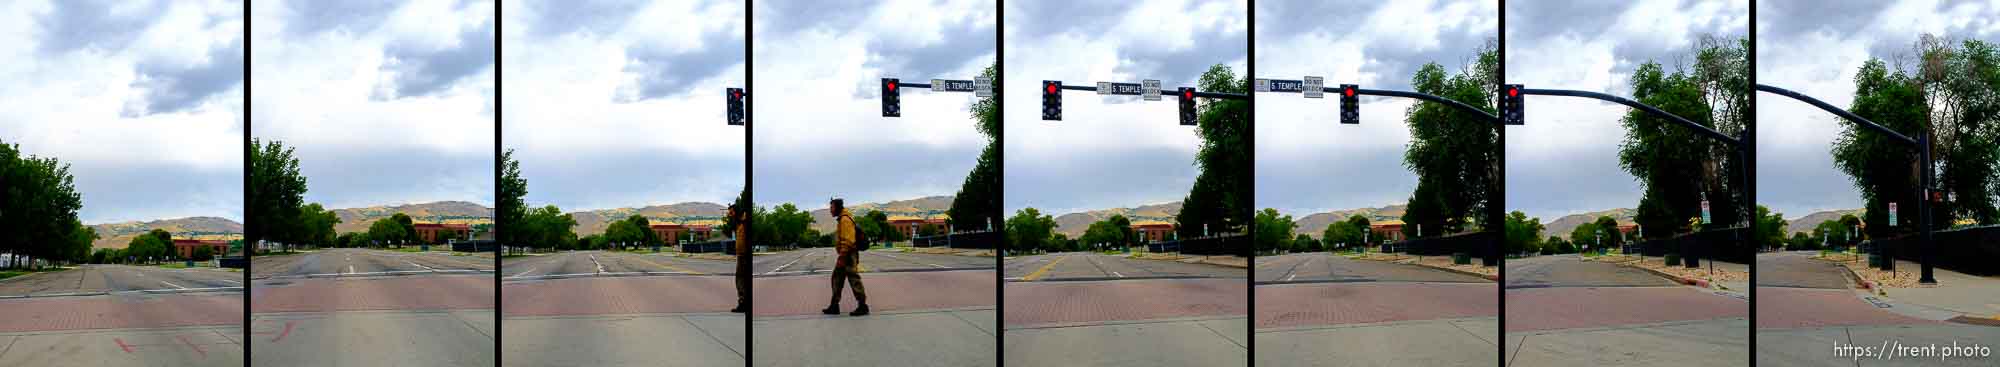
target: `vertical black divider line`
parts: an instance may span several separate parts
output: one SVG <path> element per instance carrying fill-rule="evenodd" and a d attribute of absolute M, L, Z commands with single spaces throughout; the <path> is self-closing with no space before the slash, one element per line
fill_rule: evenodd
<path fill-rule="evenodd" d="M 1490 251 L 1488 256 L 1495 256 L 1497 265 L 1495 285 L 1496 289 L 1497 320 L 1496 325 L 1498 337 L 1496 343 L 1497 366 L 1505 366 L 1507 361 L 1506 334 L 1506 319 L 1505 282 L 1506 278 L 1505 263 L 1507 261 L 1503 244 L 1506 238 L 1505 229 L 1504 214 L 1498 217 L 1502 221 L 1495 222 L 1489 219 L 1489 223 L 1499 223 L 1500 241 L 1489 246 L 1495 246 L 1497 251 Z M 1490 192 L 1488 200 L 1489 212 L 1496 213 L 1505 213 L 1507 208 L 1505 199 L 1507 170 L 1506 124 L 1495 125 L 1499 142 L 1496 146 L 1499 155 L 1495 161 L 1498 174 L 1494 179 L 1496 189 Z M 1499 0 L 1497 12 L 1498 23 L 1496 52 L 1499 57 L 1499 70 L 1497 80 L 1503 85 L 1509 83 L 1507 77 L 1506 0 Z M 1501 85 L 1492 85 L 1496 98 L 1499 98 Z"/>
<path fill-rule="evenodd" d="M 494 179 L 491 194 L 494 201 L 493 223 L 491 227 L 496 240 L 504 225 L 497 220 L 503 211 L 498 200 L 503 171 L 503 163 L 500 158 L 502 153 L 502 136 L 501 113 L 503 106 L 501 96 L 503 86 L 501 75 L 502 71 L 501 50 L 504 34 L 500 28 L 502 22 L 500 2 L 496 1 L 494 5 L 493 23 L 494 31 L 493 75 L 494 81 L 494 104 L 493 129 L 494 135 L 493 156 L 493 167 Z M 503 321 L 501 267 L 505 244 L 496 241 L 494 246 L 493 297 L 494 338 L 493 345 L 493 359 L 495 367 L 504 365 L 502 359 Z"/>
<path fill-rule="evenodd" d="M 1751 259 L 1746 265 L 1749 272 L 1747 311 L 1748 315 L 1746 355 L 1748 366 L 1755 366 L 1756 346 L 1756 322 L 1757 318 L 1756 305 L 1756 257 L 1765 244 L 1761 243 L 1756 226 L 1761 218 L 1757 217 L 1756 172 L 1757 151 L 1755 138 L 1757 135 L 1756 92 L 1753 87 L 1757 81 L 1756 68 L 1756 7 L 1753 3 L 1749 10 L 1749 25 L 1746 36 L 1748 40 L 1745 52 L 1747 73 L 1751 84 L 1742 87 L 1753 89 L 1744 92 L 1749 94 L 1747 107 L 1751 110 L 1746 114 L 1750 120 L 1744 122 L 1745 135 L 1743 161 L 1745 187 L 1737 189 L 1744 190 L 1750 225 L 1749 230 L 1750 235 Z"/>
<path fill-rule="evenodd" d="M 753 105 L 755 98 L 754 71 L 753 54 L 754 40 L 752 13 L 754 6 L 751 0 L 744 0 L 744 15 L 743 19 L 744 35 L 744 87 L 752 97 L 744 98 L 743 150 L 744 187 L 742 194 L 751 207 L 740 209 L 754 212 L 755 205 L 753 165 L 753 133 L 756 122 Z M 753 323 L 755 306 L 754 295 L 754 268 L 751 274 L 737 274 L 736 276 L 748 278 L 743 302 L 750 305 L 743 313 L 744 339 L 743 345 L 744 366 L 752 366 L 754 338 Z M 754 220 L 754 215 L 745 215 L 746 220 L 738 225 L 749 227 Z M 737 241 L 749 241 L 746 229 L 744 238 L 738 238 Z M 749 255 L 754 260 L 754 251 Z M 745 246 L 747 251 L 755 249 Z"/>
<path fill-rule="evenodd" d="M 994 243 L 994 326 L 994 367 L 1006 367 L 1006 242 L 1008 238 L 1006 234 L 1006 88 L 994 87 L 994 101 L 1001 105 L 994 108 L 1001 127 L 994 131 L 994 146 L 1001 149 L 994 152 L 1000 167 L 1000 178 L 996 178 L 996 184 L 1000 185 L 1000 189 L 993 189 L 1001 194 L 996 200 L 1003 204 L 993 208 L 998 211 L 990 221 L 1000 221 L 1000 243 Z M 1006 4 L 1000 4 L 1000 0 L 994 0 L 994 24 L 1000 24 L 994 31 L 994 76 L 996 84 L 1006 84 L 1006 10 Z"/>
<path fill-rule="evenodd" d="M 251 184 L 250 175 L 251 169 L 249 159 L 252 155 L 251 111 L 251 70 L 253 66 L 251 58 L 251 23 L 250 1 L 244 0 L 242 5 L 243 27 L 242 31 L 243 59 L 242 83 L 243 87 L 242 101 L 243 111 L 241 117 L 243 128 L 241 141 L 244 155 L 243 168 L 243 217 L 246 228 L 253 225 L 254 217 L 250 212 L 251 203 L 250 192 Z M 251 302 L 253 287 L 251 276 L 254 267 L 251 263 L 256 245 L 251 243 L 244 243 L 244 255 L 245 264 L 242 277 L 243 291 L 240 341 L 243 352 L 242 366 L 249 366 L 251 362 L 251 339 L 252 335 Z"/>
<path fill-rule="evenodd" d="M 1246 301 L 1246 362 L 1245 366 L 1255 366 L 1255 316 L 1256 304 L 1254 274 L 1256 264 L 1255 245 L 1255 221 L 1253 220 L 1245 230 L 1250 233 L 1249 249 L 1244 253 L 1247 265 L 1245 269 Z M 1240 167 L 1252 194 L 1246 199 L 1254 203 L 1255 189 L 1255 105 L 1256 93 L 1252 91 L 1245 91 L 1249 102 L 1249 118 L 1244 129 L 1248 138 L 1244 141 L 1251 146 L 1244 150 L 1249 153 L 1248 166 Z M 1254 0 L 1249 0 L 1247 4 L 1248 13 L 1247 21 L 1252 31 L 1246 32 L 1246 76 L 1254 79 L 1256 74 L 1255 17 L 1256 9 Z M 1253 205 L 1244 209 L 1252 211 L 1252 218 L 1256 210 Z"/>

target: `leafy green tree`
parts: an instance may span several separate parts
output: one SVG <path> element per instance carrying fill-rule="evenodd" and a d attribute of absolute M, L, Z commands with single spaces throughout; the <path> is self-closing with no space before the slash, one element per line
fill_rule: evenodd
<path fill-rule="evenodd" d="M 1322 239 L 1328 247 L 1361 245 L 1364 240 L 1362 233 L 1363 229 L 1358 228 L 1351 222 L 1347 221 L 1331 222 L 1322 232 Z"/>
<path fill-rule="evenodd" d="M 1268 252 L 1288 249 L 1288 242 L 1292 240 L 1297 224 L 1293 221 L 1293 217 L 1289 215 L 1282 215 L 1273 208 L 1266 208 L 1257 212 L 1253 218 L 1255 234 L 1252 240 L 1257 251 L 1262 252 Z"/>
<path fill-rule="evenodd" d="M 1121 248 L 1136 242 L 1136 236 L 1131 227 L 1130 220 L 1122 215 L 1114 215 L 1105 219 L 1092 223 L 1080 238 L 1083 243 L 1092 246 L 1103 246 L 1098 249 L 1107 248 Z"/>
<path fill-rule="evenodd" d="M 2000 200 L 2000 99 L 1993 96 L 1994 90 L 2000 90 L 2000 52 L 1988 41 L 1969 39 L 1955 46 L 1944 37 L 1921 34 L 1913 51 L 1920 56 L 1916 76 L 1927 103 L 1934 159 L 1938 160 L 1936 171 L 1937 185 L 1948 194 L 1934 212 L 1934 220 L 1941 228 L 1962 218 L 1986 224 L 2000 223 L 2000 209 L 1996 209 L 1996 200 Z"/>
<path fill-rule="evenodd" d="M 1540 252 L 1542 234 L 1546 227 L 1541 222 L 1539 218 L 1530 219 L 1522 211 L 1512 211 L 1505 219 L 1505 230 L 1504 245 L 1509 254 Z"/>
<path fill-rule="evenodd" d="M 294 155 L 294 149 L 279 141 L 266 142 L 253 137 L 251 150 L 246 162 L 249 175 L 248 197 L 245 207 L 247 219 L 245 225 L 245 243 L 257 244 L 265 240 L 276 240 L 284 243 L 286 251 L 290 250 L 289 236 L 299 222 L 304 195 L 307 191 L 307 179 L 300 173 L 299 161 Z"/>
<path fill-rule="evenodd" d="M 1027 252 L 1037 250 L 1058 251 L 1054 246 L 1060 241 L 1054 241 L 1052 236 L 1056 236 L 1054 230 L 1057 226 L 1052 216 L 1042 214 L 1037 208 L 1028 207 L 1019 210 L 1005 222 L 1005 228 L 1010 250 Z"/>
<path fill-rule="evenodd" d="M 397 220 L 393 218 L 379 219 L 370 224 L 367 235 L 371 247 L 378 245 L 394 245 L 401 242 L 410 240 L 410 233 L 412 229 L 406 228 L 402 221 Z"/>
<path fill-rule="evenodd" d="M 195 261 L 208 261 L 213 260 L 214 256 L 213 249 L 208 246 L 197 246 L 192 252 L 191 259 Z"/>
<path fill-rule="evenodd" d="M 528 212 L 523 218 L 521 226 L 521 232 L 516 233 L 516 239 L 529 247 L 549 249 L 554 248 L 574 248 L 577 240 L 574 228 L 577 224 L 574 218 L 554 205 L 548 205 Z"/>
<path fill-rule="evenodd" d="M 1653 238 L 1665 238 L 1696 230 L 1688 225 L 1689 218 L 1700 217 L 1700 201 L 1707 198 L 1715 208 L 1727 208 L 1728 199 L 1703 190 L 1710 185 L 1704 178 L 1711 177 L 1712 163 L 1718 161 L 1711 154 L 1719 143 L 1665 118 L 1634 109 L 1629 111 L 1621 121 L 1626 128 L 1626 135 L 1619 152 L 1621 167 L 1636 178 L 1644 192 L 1635 221 L 1648 230 Z M 1697 78 L 1680 71 L 1666 73 L 1658 63 L 1645 62 L 1635 70 L 1629 80 L 1635 100 L 1707 127 L 1714 128 L 1713 114 Z M 1716 223 L 1736 223 L 1730 211 L 1719 210 L 1712 213 Z"/>
<path fill-rule="evenodd" d="M 1594 227 L 1603 235 L 1602 244 L 1609 247 L 1615 247 L 1620 246 L 1625 243 L 1619 223 L 1613 218 L 1609 216 L 1601 216 L 1593 222 Z"/>
<path fill-rule="evenodd" d="M 1317 251 L 1321 250 L 1319 241 L 1305 234 L 1298 234 L 1291 242 L 1292 250 L 1301 252 L 1310 251 Z"/>
<path fill-rule="evenodd" d="M 1407 202 L 1407 210 L 1402 218 L 1406 237 L 1417 238 L 1421 229 L 1429 229 L 1420 234 L 1443 235 L 1475 229 L 1475 218 L 1492 218 L 1479 221 L 1500 221 L 1497 209 L 1491 203 L 1498 190 L 1499 166 L 1501 160 L 1499 130 L 1486 116 L 1431 102 L 1420 102 L 1411 106 L 1405 115 L 1412 138 L 1403 158 L 1404 166 L 1418 176 L 1418 185 Z M 1412 78 L 1411 87 L 1419 92 L 1436 95 L 1473 106 L 1488 113 L 1497 113 L 1493 104 L 1500 66 L 1495 40 L 1489 40 L 1479 51 L 1474 64 L 1452 76 L 1438 63 L 1428 63 L 1420 67 Z"/>
<path fill-rule="evenodd" d="M 1917 182 L 1915 161 L 1917 156 L 1910 147 L 1887 136 L 1862 127 L 1858 122 L 1841 119 L 1842 130 L 1833 144 L 1832 153 L 1836 166 L 1849 176 L 1865 201 L 1867 230 L 1874 238 L 1888 238 L 1914 231 L 1914 219 L 1918 218 L 1914 201 Z M 1901 71 L 1891 72 L 1880 59 L 1871 59 L 1863 64 L 1855 77 L 1855 95 L 1849 111 L 1907 136 L 1919 136 L 1929 119 L 1925 100 L 1917 79 Z M 1901 222 L 1893 226 L 1888 223 L 1887 203 L 1898 202 Z"/>
<path fill-rule="evenodd" d="M 998 98 L 979 98 L 970 109 L 979 132 L 986 137 L 986 145 L 973 169 L 967 176 L 947 212 L 953 225 L 963 229 L 985 229 L 996 225 L 1003 210 L 1000 202 L 1002 187 L 1000 181 L 1002 176 L 1000 156 L 1001 148 L 998 139 L 1001 128 L 1000 107 Z M 993 85 L 1000 85 L 1001 81 L 996 62 L 982 71 L 982 76 L 990 78 Z"/>
<path fill-rule="evenodd" d="M 1202 142 L 1196 156 L 1196 165 L 1200 171 L 1176 218 L 1178 238 L 1195 238 L 1207 234 L 1242 233 L 1251 222 L 1252 196 L 1249 173 L 1252 166 L 1250 104 L 1247 100 L 1210 100 L 1200 105 L 1196 131 Z M 1227 93 L 1249 93 L 1251 81 L 1248 77 L 1239 78 L 1228 67 L 1217 64 L 1200 76 L 1199 90 Z"/>
<path fill-rule="evenodd" d="M 76 231 L 77 212 L 82 206 L 82 195 L 75 191 L 73 178 L 69 172 L 69 165 L 51 157 L 46 158 L 23 154 L 18 146 L 0 141 L 0 252 L 8 253 L 11 258 L 8 263 L 14 266 L 39 267 L 41 263 L 63 261 L 75 254 L 72 238 Z"/>
<path fill-rule="evenodd" d="M 523 242 L 525 233 L 520 230 L 525 227 L 520 225 L 525 219 L 528 210 L 524 198 L 528 190 L 527 184 L 521 176 L 520 162 L 512 157 L 513 149 L 508 149 L 500 156 L 501 176 L 497 191 L 496 223 L 499 224 L 495 239 L 504 246 L 520 246 Z"/>
<path fill-rule="evenodd" d="M 1783 218 L 1783 214 L 1772 212 L 1769 208 L 1762 205 L 1757 206 L 1755 231 L 1758 243 L 1768 247 L 1778 247 L 1784 245 L 1786 240 L 1785 230 L 1789 222 Z"/>
<path fill-rule="evenodd" d="M 288 243 L 303 243 L 321 247 L 333 246 L 337 237 L 334 226 L 342 221 L 337 214 L 325 209 L 320 203 L 311 203 L 299 208 L 299 220 L 295 223 L 300 226 L 290 236 L 295 236 L 284 241 Z"/>

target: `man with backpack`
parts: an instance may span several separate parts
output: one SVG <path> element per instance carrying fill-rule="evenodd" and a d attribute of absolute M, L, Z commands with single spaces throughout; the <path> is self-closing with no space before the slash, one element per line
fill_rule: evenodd
<path fill-rule="evenodd" d="M 832 299 L 829 306 L 822 310 L 822 314 L 835 315 L 840 314 L 840 303 L 843 282 L 851 283 L 854 297 L 859 305 L 850 315 L 855 316 L 863 316 L 869 313 L 866 296 L 861 277 L 858 273 L 858 252 L 865 249 L 865 244 L 857 243 L 857 229 L 853 217 L 844 207 L 844 199 L 834 198 L 829 203 L 831 213 L 836 222 L 835 249 L 837 253 L 836 264 L 832 272 Z"/>

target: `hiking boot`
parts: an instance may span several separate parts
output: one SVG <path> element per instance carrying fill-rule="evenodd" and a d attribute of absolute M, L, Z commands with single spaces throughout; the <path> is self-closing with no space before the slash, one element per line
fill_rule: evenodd
<path fill-rule="evenodd" d="M 869 314 L 869 309 L 866 304 L 862 304 L 849 314 L 852 316 L 864 316 Z"/>
<path fill-rule="evenodd" d="M 820 311 L 824 314 L 831 315 L 836 315 L 840 314 L 839 308 L 839 304 L 833 304 Z"/>
<path fill-rule="evenodd" d="M 746 313 L 748 309 L 745 305 L 740 304 L 734 308 L 729 311 L 735 313 Z"/>

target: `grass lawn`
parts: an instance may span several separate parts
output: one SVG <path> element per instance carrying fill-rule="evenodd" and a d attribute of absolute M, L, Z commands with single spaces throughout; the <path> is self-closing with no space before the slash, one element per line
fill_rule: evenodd
<path fill-rule="evenodd" d="M 14 269 L 4 270 L 0 270 L 0 279 L 5 279 L 14 277 L 27 275 L 40 272 L 50 272 L 66 270 L 69 268 L 62 268 L 52 267 L 39 270 Z"/>

